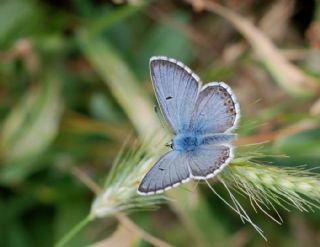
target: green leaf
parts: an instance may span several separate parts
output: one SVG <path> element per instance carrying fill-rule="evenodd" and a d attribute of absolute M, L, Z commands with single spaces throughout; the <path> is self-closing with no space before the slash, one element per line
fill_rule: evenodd
<path fill-rule="evenodd" d="M 62 101 L 60 97 L 59 83 L 56 78 L 52 76 L 47 76 L 41 86 L 30 90 L 13 109 L 5 121 L 2 130 L 2 135 L 1 144 L 3 155 L 4 165 L 1 171 L 0 180 L 2 182 L 9 183 L 23 179 L 28 174 L 37 166 L 37 160 L 47 149 L 54 139 L 57 133 L 60 121 L 62 110 Z"/>
<path fill-rule="evenodd" d="M 123 60 L 107 41 L 98 36 L 91 35 L 88 31 L 82 30 L 78 35 L 80 46 L 86 57 L 100 76 L 110 88 L 113 94 L 120 104 L 142 137 L 149 137 L 151 133 L 154 133 L 155 129 L 159 129 L 159 124 L 153 111 L 151 101 L 140 87 L 138 82 L 134 74 Z"/>
<path fill-rule="evenodd" d="M 195 193 L 188 190 L 177 190 L 168 192 L 176 199 L 172 201 L 171 205 L 182 221 L 188 232 L 197 242 L 197 246 L 212 246 L 213 241 L 215 246 L 230 246 L 228 229 L 223 228 L 223 224 L 219 221 L 218 217 L 213 214 L 210 210 L 209 205 L 202 194 L 198 191 Z M 190 190 L 194 190 L 194 184 L 191 183 L 184 186 L 190 189 Z"/>
<path fill-rule="evenodd" d="M 2 45 L 6 42 L 11 41 L 24 36 L 32 29 L 38 18 L 39 10 L 35 7 L 31 1 L 8 0 L 0 2 L 0 45 Z"/>
<path fill-rule="evenodd" d="M 183 31 L 176 27 L 171 26 L 167 23 L 160 22 L 156 27 L 150 30 L 144 39 L 144 41 L 141 47 L 138 51 L 134 50 L 134 54 L 133 58 L 135 62 L 134 67 L 135 71 L 143 78 L 147 77 L 149 74 L 148 68 L 147 70 L 149 60 L 151 56 L 160 55 L 171 57 L 175 58 L 187 64 L 191 60 L 193 53 L 192 45 L 190 40 L 187 36 Z M 176 22 L 182 25 L 188 24 L 189 17 L 181 12 L 176 12 L 171 18 Z"/>
<path fill-rule="evenodd" d="M 298 134 L 291 135 L 285 138 L 280 139 L 275 145 L 275 148 L 279 151 L 296 158 L 303 157 L 307 158 L 311 158 L 313 157 L 318 159 L 319 161 L 320 155 L 320 130 L 316 128 L 317 129 L 313 129 L 297 133 Z"/>
<path fill-rule="evenodd" d="M 55 235 L 57 241 L 62 237 L 66 235 L 73 227 L 86 217 L 87 211 L 88 213 L 88 208 L 86 204 L 86 200 L 83 198 L 82 194 L 80 198 L 74 195 L 71 201 L 69 197 L 67 200 L 60 202 L 57 209 L 57 215 L 55 223 Z M 87 241 L 86 234 L 77 234 L 77 238 L 73 238 L 69 241 L 67 246 L 74 247 L 80 246 L 84 246 Z M 88 223 L 86 221 L 85 225 Z"/>

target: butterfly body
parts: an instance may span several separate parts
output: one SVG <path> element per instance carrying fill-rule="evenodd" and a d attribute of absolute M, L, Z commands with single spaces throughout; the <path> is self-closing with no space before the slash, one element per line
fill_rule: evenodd
<path fill-rule="evenodd" d="M 168 145 L 172 150 L 164 154 L 145 176 L 141 182 L 138 189 L 138 193 L 144 195 L 159 193 L 174 187 L 191 179 L 207 179 L 214 176 L 224 168 L 233 159 L 233 147 L 230 143 L 236 139 L 236 134 L 232 132 L 236 128 L 240 115 L 240 109 L 235 96 L 227 84 L 220 82 L 211 82 L 203 86 L 198 76 L 193 73 L 189 68 L 182 63 L 174 59 L 165 57 L 151 57 L 150 64 L 151 77 L 155 93 L 160 106 L 161 111 L 174 137 Z"/>
<path fill-rule="evenodd" d="M 203 147 L 211 145 L 219 145 L 224 143 L 228 143 L 236 139 L 236 134 L 220 134 L 202 135 L 191 133 L 179 133 L 172 141 L 172 149 L 182 152 L 189 152 L 193 151 L 195 152 Z"/>
<path fill-rule="evenodd" d="M 197 150 L 197 149 L 201 143 L 201 138 L 195 135 L 190 134 L 192 135 L 185 133 L 187 134 L 179 134 L 173 139 L 172 144 L 172 149 L 182 152 L 188 152 Z"/>

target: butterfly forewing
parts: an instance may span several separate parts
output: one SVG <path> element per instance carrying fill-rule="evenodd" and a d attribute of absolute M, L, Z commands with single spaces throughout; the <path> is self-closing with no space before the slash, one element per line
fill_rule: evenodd
<path fill-rule="evenodd" d="M 181 63 L 173 59 L 169 59 L 165 57 L 153 57 L 150 61 L 150 66 L 151 76 L 155 92 L 162 112 L 171 130 L 176 134 L 188 128 L 188 124 L 190 123 L 192 113 L 200 87 L 199 79 L 190 69 Z"/>

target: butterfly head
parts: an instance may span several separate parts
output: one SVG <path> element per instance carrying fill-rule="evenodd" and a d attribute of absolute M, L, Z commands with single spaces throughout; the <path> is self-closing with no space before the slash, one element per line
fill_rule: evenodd
<path fill-rule="evenodd" d="M 165 146 L 170 147 L 172 149 L 174 149 L 173 142 L 173 140 L 171 140 L 171 141 L 165 144 Z"/>

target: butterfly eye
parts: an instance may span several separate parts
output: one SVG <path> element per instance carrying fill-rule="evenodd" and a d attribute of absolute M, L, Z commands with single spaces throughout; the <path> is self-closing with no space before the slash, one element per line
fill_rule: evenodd
<path fill-rule="evenodd" d="M 172 150 L 174 147 L 172 139 L 169 143 L 165 144 L 165 146 L 170 147 Z"/>

